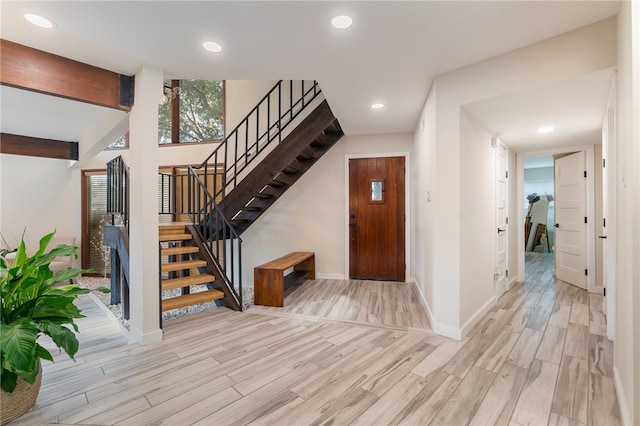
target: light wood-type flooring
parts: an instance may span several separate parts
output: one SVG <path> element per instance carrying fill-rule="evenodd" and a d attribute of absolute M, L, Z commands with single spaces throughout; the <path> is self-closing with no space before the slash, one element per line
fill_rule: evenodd
<path fill-rule="evenodd" d="M 534 253 L 528 263 L 526 283 L 515 285 L 460 343 L 434 334 L 426 327 L 415 295 L 403 283 L 311 281 L 287 297 L 284 309 L 254 307 L 241 314 L 223 308 L 166 323 L 163 342 L 144 346 L 128 345 L 114 324 L 85 296 L 80 303 L 89 318 L 79 320 L 81 345 L 75 363 L 58 354 L 56 364 L 47 363 L 41 392 L 35 408 L 11 424 L 152 425 L 265 425 L 384 425 L 391 424 L 414 425 L 620 425 L 613 378 L 612 343 L 605 336 L 605 319 L 601 311 L 602 298 L 553 279 L 548 257 Z"/>

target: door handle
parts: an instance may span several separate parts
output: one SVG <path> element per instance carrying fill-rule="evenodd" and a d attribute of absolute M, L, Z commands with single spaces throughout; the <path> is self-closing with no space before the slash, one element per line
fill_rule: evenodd
<path fill-rule="evenodd" d="M 559 224 L 557 223 L 553 226 L 555 226 L 555 228 L 559 228 Z"/>
<path fill-rule="evenodd" d="M 607 239 L 607 236 L 600 236 L 597 238 L 603 239 Z"/>
<path fill-rule="evenodd" d="M 499 228 L 497 229 L 498 233 L 499 234 L 503 232 L 506 232 L 506 229 Z"/>

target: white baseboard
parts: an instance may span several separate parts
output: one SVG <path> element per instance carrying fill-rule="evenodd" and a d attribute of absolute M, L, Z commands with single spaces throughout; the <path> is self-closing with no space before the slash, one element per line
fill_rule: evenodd
<path fill-rule="evenodd" d="M 322 273 L 316 273 L 316 279 L 325 279 L 340 280 L 344 280 L 346 279 L 344 274 L 340 274 Z"/>
<path fill-rule="evenodd" d="M 424 308 L 425 308 L 431 327 L 434 333 L 446 337 L 456 340 L 462 340 L 462 334 L 460 329 L 440 324 L 435 320 L 430 308 L 424 296 L 416 279 L 412 278 L 411 280 L 406 282 L 411 282 L 415 285 L 419 295 Z"/>
<path fill-rule="evenodd" d="M 159 328 L 149 333 L 142 334 L 137 328 L 135 328 L 132 324 L 130 332 L 131 336 L 134 341 L 143 345 L 159 342 L 163 340 L 163 331 Z"/>
<path fill-rule="evenodd" d="M 113 323 L 118 326 L 120 331 L 127 340 L 127 343 L 130 344 L 135 343 L 128 329 L 122 323 L 100 299 L 92 293 L 87 293 L 88 296 L 109 319 Z"/>
<path fill-rule="evenodd" d="M 509 280 L 507 284 L 507 288 L 506 291 L 509 291 L 518 281 L 517 282 L 517 277 L 514 276 Z"/>
<path fill-rule="evenodd" d="M 621 381 L 618 368 L 614 366 L 614 384 L 615 386 L 622 424 L 625 426 L 633 426 L 633 424 L 630 406 L 628 404 L 627 398 L 624 392 Z"/>
<path fill-rule="evenodd" d="M 494 295 L 488 302 L 467 321 L 462 328 L 462 337 L 466 336 L 466 335 L 497 303 L 497 297 Z"/>

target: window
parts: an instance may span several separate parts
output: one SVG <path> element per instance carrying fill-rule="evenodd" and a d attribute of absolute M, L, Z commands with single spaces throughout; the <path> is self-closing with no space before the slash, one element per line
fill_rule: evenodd
<path fill-rule="evenodd" d="M 105 149 L 109 150 L 126 149 L 129 147 L 129 134 L 128 132 L 124 135 L 123 135 L 117 139 L 110 145 Z"/>
<path fill-rule="evenodd" d="M 219 141 L 224 138 L 224 82 L 220 80 L 166 80 L 164 87 L 164 97 L 165 101 L 159 108 L 159 144 L 203 142 Z"/>
<path fill-rule="evenodd" d="M 99 269 L 105 276 L 109 272 L 110 258 L 110 249 L 103 244 L 103 225 L 111 223 L 110 215 L 106 215 L 106 186 L 107 182 L 105 170 L 97 170 L 95 171 L 83 171 L 82 200 L 83 207 L 82 226 L 83 237 L 82 240 L 82 267 L 86 269 L 91 268 Z"/>

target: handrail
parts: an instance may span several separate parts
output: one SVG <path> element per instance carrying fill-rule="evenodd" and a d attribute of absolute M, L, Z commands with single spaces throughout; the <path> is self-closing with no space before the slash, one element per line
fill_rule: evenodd
<path fill-rule="evenodd" d="M 107 162 L 107 200 L 106 213 L 111 214 L 112 220 L 112 225 L 116 225 L 116 216 L 125 227 L 128 234 L 129 226 L 129 169 L 121 155 Z"/>
<path fill-rule="evenodd" d="M 223 182 L 217 182 L 217 176 L 214 176 L 212 193 L 216 199 L 223 197 L 238 184 L 238 177 L 274 140 L 281 142 L 283 130 L 322 92 L 315 79 L 305 87 L 305 81 L 280 80 L 273 87 L 260 101 L 196 169 L 204 170 L 204 177 L 209 174 L 208 170 L 209 164 L 225 164 L 225 169 L 221 176 Z M 209 181 L 205 178 L 205 186 L 209 189 Z"/>

